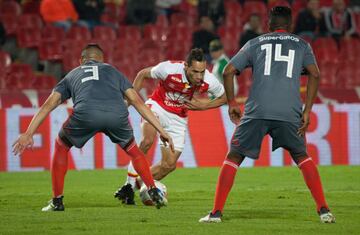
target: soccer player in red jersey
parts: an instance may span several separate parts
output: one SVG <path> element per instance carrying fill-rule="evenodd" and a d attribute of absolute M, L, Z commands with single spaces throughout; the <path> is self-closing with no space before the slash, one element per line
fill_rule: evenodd
<path fill-rule="evenodd" d="M 254 159 L 258 158 L 263 137 L 268 134 L 273 138 L 273 150 L 282 147 L 289 151 L 294 161 L 300 169 L 317 206 L 317 211 L 320 216 L 320 220 L 325 223 L 335 223 L 335 217 L 331 214 L 325 199 L 319 174 L 316 165 L 306 152 L 305 133 L 309 124 L 310 114 L 318 88 L 320 73 L 310 45 L 299 37 L 288 32 L 291 26 L 291 8 L 279 6 L 273 8 L 270 12 L 270 20 L 269 25 L 271 33 L 260 36 L 247 42 L 231 60 L 224 71 L 224 81 L 226 93 L 228 100 L 230 118 L 237 126 L 231 142 L 230 149 L 221 169 L 217 184 L 213 209 L 207 216 L 201 218 L 199 222 L 221 222 L 221 217 L 228 194 L 231 190 L 238 167 L 246 157 Z M 253 83 L 245 107 L 245 111 L 243 117 L 238 104 L 234 100 L 233 76 L 247 67 L 252 67 L 253 73 Z M 307 95 L 304 110 L 300 97 L 300 77 L 304 67 L 308 73 Z"/>
<path fill-rule="evenodd" d="M 162 145 L 161 148 L 162 160 L 151 167 L 151 171 L 155 180 L 160 180 L 173 171 L 176 167 L 176 163 L 180 156 L 183 150 L 185 142 L 185 135 L 187 128 L 187 117 L 188 109 L 199 110 L 204 110 L 218 107 L 226 102 L 226 98 L 223 86 L 206 68 L 206 63 L 204 54 L 201 49 L 192 49 L 188 56 L 186 61 L 164 61 L 153 67 L 149 67 L 142 70 L 138 73 L 133 84 L 136 91 L 140 90 L 145 79 L 159 79 L 160 81 L 158 86 L 146 103 L 158 118 L 162 126 L 170 135 L 174 142 L 175 152 L 168 151 L 170 150 Z M 127 204 L 134 204 L 134 190 L 140 186 L 136 185 L 137 174 L 130 163 L 128 170 L 128 175 L 126 183 L 115 193 L 115 197 Z M 139 147 L 146 154 L 153 143 L 156 136 L 156 132 L 154 128 L 145 121 L 142 124 L 142 139 Z M 207 93 L 215 98 L 202 101 L 192 98 L 196 92 L 201 93 Z"/>
<path fill-rule="evenodd" d="M 55 143 L 55 149 L 51 167 L 53 195 L 52 200 L 41 211 L 64 211 L 63 198 L 64 179 L 68 168 L 68 152 L 72 146 L 80 148 L 92 137 L 99 132 L 106 134 L 112 142 L 119 145 L 129 156 L 135 169 L 149 189 L 149 195 L 158 208 L 167 204 L 166 199 L 156 187 L 147 162 L 143 152 L 139 150 L 134 139 L 133 131 L 129 123 L 127 106 L 124 101 L 125 98 L 156 131 L 160 133 L 160 138 L 173 149 L 172 140 L 148 107 L 142 101 L 125 76 L 112 66 L 103 62 L 103 50 L 96 44 L 90 44 L 83 49 L 80 61 L 81 65 L 70 72 L 59 82 L 40 110 L 36 113 L 26 131 L 13 143 L 13 151 L 15 155 L 20 154 L 27 148 L 33 146 L 33 136 L 37 129 L 50 112 L 67 99 L 72 98 L 74 105 L 72 113 L 61 129 Z"/>

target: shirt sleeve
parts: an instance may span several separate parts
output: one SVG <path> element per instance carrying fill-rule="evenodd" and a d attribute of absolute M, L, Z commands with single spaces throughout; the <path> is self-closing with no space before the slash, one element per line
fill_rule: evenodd
<path fill-rule="evenodd" d="M 246 68 L 247 67 L 251 65 L 251 60 L 250 45 L 250 41 L 248 41 L 239 51 L 229 62 L 230 63 L 240 72 Z"/>
<path fill-rule="evenodd" d="M 171 62 L 167 61 L 164 61 L 166 62 L 162 62 L 153 67 L 152 66 L 151 73 L 151 78 L 155 79 L 159 79 L 164 80 L 167 78 L 168 74 L 169 74 L 168 69 L 170 65 L 168 64 Z"/>
<path fill-rule="evenodd" d="M 71 98 L 71 93 L 70 88 L 68 84 L 68 82 L 69 82 L 67 77 L 65 77 L 57 84 L 53 90 L 61 94 L 61 102 L 63 102 L 68 99 Z"/>
<path fill-rule="evenodd" d="M 113 68 L 115 73 L 115 75 L 120 81 L 120 88 L 121 92 L 125 93 L 124 92 L 128 89 L 133 87 L 131 83 L 126 76 L 119 71 L 117 69 Z"/>
<path fill-rule="evenodd" d="M 206 75 L 207 79 L 204 81 L 209 84 L 208 92 L 211 96 L 212 97 L 218 98 L 222 96 L 225 92 L 224 88 L 223 86 L 213 74 L 207 71 Z"/>
<path fill-rule="evenodd" d="M 312 49 L 309 43 L 307 43 L 305 50 L 305 52 L 303 62 L 303 67 L 307 67 L 309 65 L 314 64 L 318 64 L 316 63 L 316 59 L 315 57 Z"/>

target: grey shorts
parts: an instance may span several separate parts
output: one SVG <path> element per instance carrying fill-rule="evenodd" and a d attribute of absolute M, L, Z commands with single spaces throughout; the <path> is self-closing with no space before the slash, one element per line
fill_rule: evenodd
<path fill-rule="evenodd" d="M 272 138 L 272 151 L 276 150 L 277 148 L 282 147 L 287 150 L 288 150 L 292 157 L 295 158 L 303 156 L 307 156 L 305 138 L 298 135 L 297 132 L 300 124 L 282 121 L 258 119 L 246 119 L 241 121 L 241 124 L 236 129 L 232 138 L 230 148 L 230 152 L 243 156 L 245 156 L 254 159 L 258 159 L 263 138 L 268 133 Z"/>
<path fill-rule="evenodd" d="M 59 133 L 60 138 L 64 139 L 65 136 L 65 142 L 70 142 L 70 144 L 78 148 L 83 147 L 88 140 L 93 137 L 96 133 L 101 132 L 105 134 L 110 138 L 112 142 L 120 145 L 123 149 L 134 140 L 133 134 L 133 130 L 128 120 L 127 116 L 122 115 L 112 112 L 103 111 L 95 110 L 89 110 L 85 111 L 76 111 L 70 115 L 63 125 L 63 126 Z"/>

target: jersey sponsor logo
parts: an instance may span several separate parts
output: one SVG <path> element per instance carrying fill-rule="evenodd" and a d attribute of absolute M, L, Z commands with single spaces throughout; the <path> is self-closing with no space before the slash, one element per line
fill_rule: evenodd
<path fill-rule="evenodd" d="M 163 86 L 166 90 L 171 91 L 181 92 L 184 90 L 185 84 L 182 80 L 182 76 L 183 75 L 179 74 L 171 75 L 169 75 L 164 82 L 159 85 L 163 85 Z"/>
<path fill-rule="evenodd" d="M 291 35 L 282 35 L 280 36 L 265 36 L 259 37 L 259 41 L 261 42 L 267 40 L 291 40 L 297 42 L 301 41 L 298 38 Z"/>
<path fill-rule="evenodd" d="M 170 79 L 174 81 L 179 82 L 180 82 L 181 84 L 182 80 L 174 76 L 170 76 Z"/>
<path fill-rule="evenodd" d="M 178 108 L 181 108 L 185 105 L 182 103 L 180 104 L 172 102 L 173 101 L 168 100 L 164 100 L 164 103 L 166 106 Z"/>

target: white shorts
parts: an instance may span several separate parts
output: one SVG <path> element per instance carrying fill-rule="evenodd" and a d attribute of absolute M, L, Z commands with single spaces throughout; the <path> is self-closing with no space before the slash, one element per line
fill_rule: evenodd
<path fill-rule="evenodd" d="M 171 137 L 173 141 L 175 150 L 181 152 L 183 151 L 185 143 L 185 137 L 187 125 L 187 118 L 181 117 L 175 114 L 169 112 L 165 110 L 155 101 L 151 99 L 149 99 L 144 103 L 149 106 L 152 111 L 159 120 L 161 125 L 164 129 Z M 161 140 L 159 140 L 160 145 L 164 146 Z"/>

